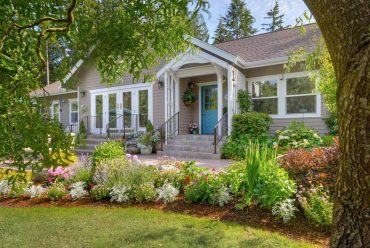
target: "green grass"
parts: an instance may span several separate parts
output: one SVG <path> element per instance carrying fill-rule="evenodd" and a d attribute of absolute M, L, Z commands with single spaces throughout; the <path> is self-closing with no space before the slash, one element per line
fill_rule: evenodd
<path fill-rule="evenodd" d="M 0 208 L 0 247 L 147 247 L 251 247 L 312 247 L 311 245 L 294 241 L 277 234 L 234 224 L 224 223 L 203 218 L 192 217 L 178 214 L 166 213 L 156 210 L 146 210 L 134 208 L 117 208 L 113 209 L 97 208 Z"/>

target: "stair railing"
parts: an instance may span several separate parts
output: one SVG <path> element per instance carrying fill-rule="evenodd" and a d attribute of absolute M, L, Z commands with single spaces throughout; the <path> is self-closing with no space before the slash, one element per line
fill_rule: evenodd
<path fill-rule="evenodd" d="M 224 136 L 227 134 L 228 130 L 228 116 L 226 112 L 216 124 L 214 127 L 214 139 L 213 143 L 214 147 L 214 154 L 217 154 L 217 146 Z"/>
<path fill-rule="evenodd" d="M 161 125 L 160 130 L 160 138 L 161 150 L 163 151 L 164 144 L 166 144 L 168 140 L 172 138 L 174 135 L 179 134 L 179 128 L 180 112 L 178 112 L 171 117 L 164 123 Z"/>
<path fill-rule="evenodd" d="M 111 139 L 126 138 L 126 135 L 129 129 L 135 133 L 137 133 L 139 129 L 139 114 L 134 114 L 124 113 L 121 115 L 119 115 L 108 123 L 106 126 L 106 130 L 107 138 Z"/>

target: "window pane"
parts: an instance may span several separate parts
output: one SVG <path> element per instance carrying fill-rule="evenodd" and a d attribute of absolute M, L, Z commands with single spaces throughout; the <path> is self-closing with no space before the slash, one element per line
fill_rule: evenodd
<path fill-rule="evenodd" d="M 114 92 L 113 94 L 109 94 L 109 127 L 112 128 L 116 128 L 116 119 L 117 115 L 116 102 L 116 95 Z"/>
<path fill-rule="evenodd" d="M 71 123 L 77 123 L 78 121 L 78 113 L 76 112 L 72 112 L 71 115 Z"/>
<path fill-rule="evenodd" d="M 54 120 L 59 121 L 59 114 L 60 110 L 59 108 L 59 104 L 53 104 L 53 116 Z"/>
<path fill-rule="evenodd" d="M 71 111 L 76 112 L 78 111 L 78 104 L 75 100 L 74 102 L 71 102 Z"/>
<path fill-rule="evenodd" d="M 267 99 L 254 99 L 253 102 L 253 107 L 254 111 L 259 112 L 261 112 L 271 114 L 277 114 L 278 110 L 278 99 L 276 98 L 271 98 Z"/>
<path fill-rule="evenodd" d="M 286 88 L 287 86 L 287 95 L 307 94 L 309 94 L 314 93 L 315 87 L 314 82 L 311 81 L 309 77 L 302 77 L 298 78 L 288 78 Z"/>
<path fill-rule="evenodd" d="M 148 91 L 146 90 L 141 90 L 143 91 L 139 91 L 139 121 L 140 127 L 144 127 L 147 125 L 148 119 Z"/>
<path fill-rule="evenodd" d="M 277 96 L 277 80 L 266 80 L 262 81 L 252 82 L 252 97 L 256 97 L 254 98 L 261 97 L 266 97 Z"/>
<path fill-rule="evenodd" d="M 96 114 L 95 124 L 95 128 L 102 128 L 102 123 L 103 105 L 103 96 L 101 95 L 97 95 L 95 101 L 96 101 L 95 105 L 96 107 L 95 116 Z"/>
<path fill-rule="evenodd" d="M 124 119 L 124 123 L 126 127 L 131 127 L 131 92 L 124 92 L 123 95 L 123 112 L 125 115 Z"/>
<path fill-rule="evenodd" d="M 306 96 L 292 97 L 288 97 L 286 98 L 287 108 L 287 112 L 288 114 L 299 113 L 316 113 L 316 95 L 312 96 Z"/>

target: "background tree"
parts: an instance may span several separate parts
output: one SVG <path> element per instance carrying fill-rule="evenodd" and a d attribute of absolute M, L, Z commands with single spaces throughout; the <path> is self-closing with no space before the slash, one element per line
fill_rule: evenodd
<path fill-rule="evenodd" d="M 337 80 L 337 105 L 340 142 L 340 161 L 337 175 L 334 211 L 334 220 L 331 238 L 331 247 L 370 247 L 370 145 L 370 14 L 370 1 L 353 0 L 349 1 L 326 1 L 304 0 L 317 22 L 326 42 Z"/>
<path fill-rule="evenodd" d="M 250 10 L 248 9 L 244 0 L 232 0 L 228 8 L 226 15 L 220 19 L 218 27 L 216 30 L 215 37 L 219 40 L 226 41 L 224 40 L 236 39 L 250 36 L 256 33 L 257 29 L 253 28 L 253 24 L 255 20 L 251 14 Z"/>
<path fill-rule="evenodd" d="M 191 19 L 192 27 L 192 36 L 201 40 L 208 42 L 209 38 L 209 30 L 208 30 L 206 22 L 202 13 L 197 13 L 199 14 L 195 15 L 193 19 Z"/>
<path fill-rule="evenodd" d="M 0 153 L 1 163 L 5 162 L 24 172 L 27 166 L 31 166 L 33 170 L 40 170 L 44 167 L 56 166 L 61 157 L 55 157 L 54 153 L 71 153 L 71 138 L 65 135 L 62 128 L 47 116 L 48 105 L 29 96 L 30 92 L 43 86 L 45 74 L 45 41 L 49 41 L 50 52 L 60 44 L 69 50 L 64 52 L 59 67 L 61 79 L 77 60 L 85 57 L 92 51 L 102 78 L 102 82 L 113 83 L 120 79 L 124 73 L 129 73 L 138 79 L 144 70 L 156 65 L 163 58 L 168 59 L 189 48 L 189 40 L 183 39 L 190 31 L 189 5 L 192 4 L 192 15 L 196 15 L 203 9 L 209 7 L 205 0 L 154 0 L 149 2 L 105 0 L 32 1 L 0 0 L 2 11 L 0 18 L 0 111 Z M 152 75 L 145 75 L 146 79 Z"/>
<path fill-rule="evenodd" d="M 214 39 L 214 44 L 220 43 L 229 40 L 233 39 L 232 38 L 226 27 L 224 18 L 220 16 L 219 21 L 219 22 L 215 31 L 215 36 L 213 37 Z"/>
<path fill-rule="evenodd" d="M 289 27 L 289 24 L 288 26 L 284 26 L 284 22 L 283 20 L 284 14 L 280 14 L 279 4 L 278 1 L 275 1 L 275 3 L 274 7 L 267 12 L 267 17 L 264 17 L 264 19 L 271 19 L 271 22 L 266 24 L 261 24 L 264 26 L 266 26 L 267 27 L 262 29 L 268 31 L 266 32 L 271 32 L 285 29 Z"/>

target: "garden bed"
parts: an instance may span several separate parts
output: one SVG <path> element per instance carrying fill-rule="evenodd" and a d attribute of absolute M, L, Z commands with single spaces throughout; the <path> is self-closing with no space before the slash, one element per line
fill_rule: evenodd
<path fill-rule="evenodd" d="M 222 207 L 203 204 L 189 204 L 184 202 L 182 196 L 179 196 L 176 201 L 170 204 L 164 204 L 156 202 L 129 204 L 124 204 L 114 203 L 107 201 L 96 201 L 88 197 L 76 201 L 66 198 L 56 201 L 50 201 L 47 197 L 43 197 L 30 199 L 25 197 L 19 198 L 10 198 L 0 199 L 0 206 L 14 208 L 47 207 L 75 207 L 98 208 L 124 208 L 133 206 L 145 209 L 158 209 L 164 211 L 179 213 L 193 216 L 210 218 L 216 220 L 236 223 L 269 231 L 277 232 L 292 239 L 311 243 L 323 247 L 328 247 L 330 232 L 326 228 L 314 225 L 306 219 L 301 214 L 297 214 L 295 219 L 285 224 L 281 221 L 272 216 L 270 212 L 257 207 L 250 207 L 243 210 L 236 210 L 232 204 Z"/>

